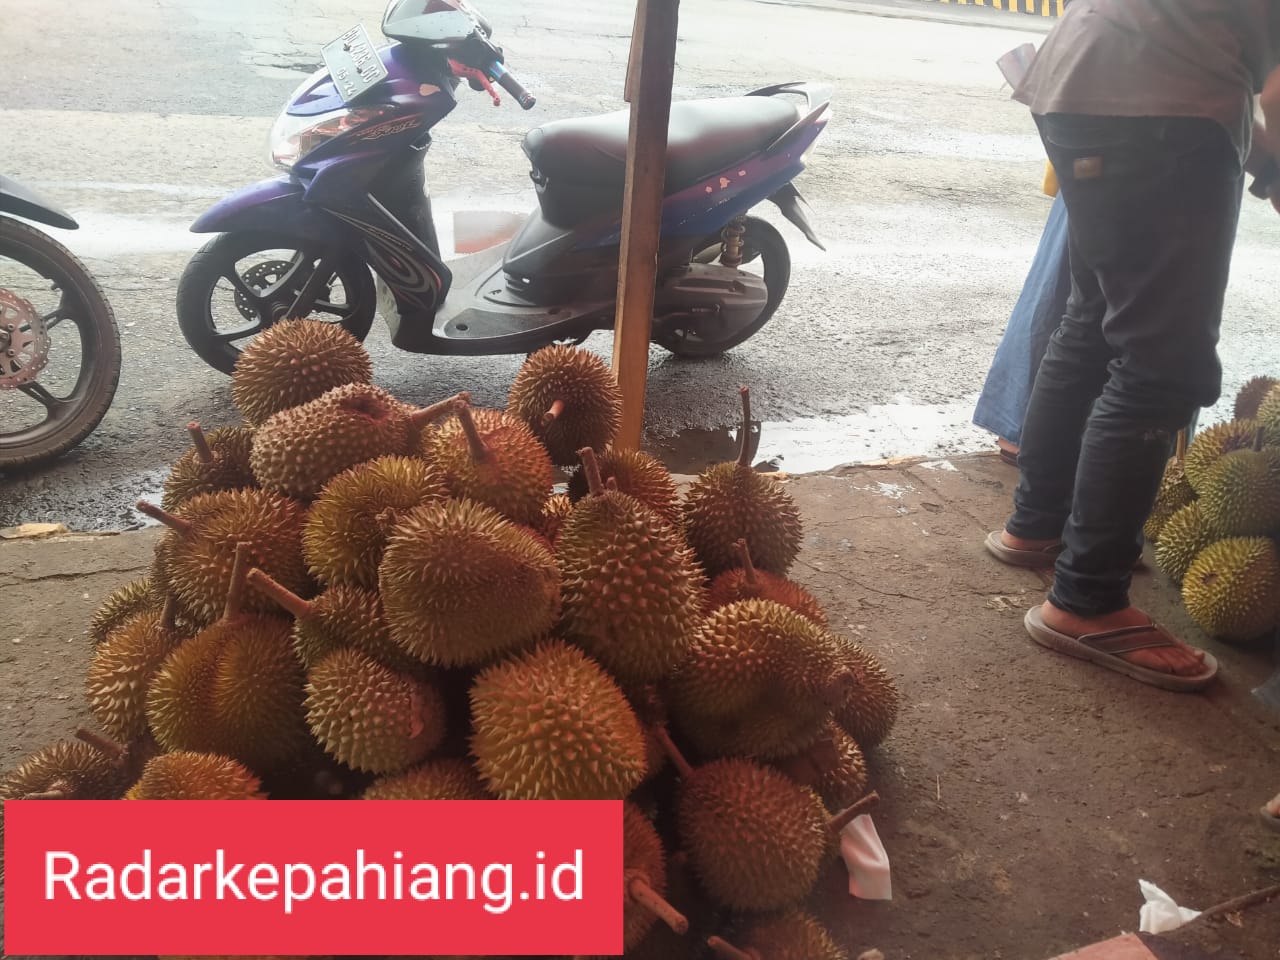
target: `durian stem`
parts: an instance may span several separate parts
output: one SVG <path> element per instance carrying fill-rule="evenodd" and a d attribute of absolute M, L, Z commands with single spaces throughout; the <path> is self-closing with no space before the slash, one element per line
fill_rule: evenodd
<path fill-rule="evenodd" d="M 255 566 L 247 573 L 247 580 L 250 584 L 297 618 L 309 616 L 315 607 L 312 603 L 299 597 Z"/>
<path fill-rule="evenodd" d="M 590 447 L 582 447 L 577 452 L 582 461 L 584 473 L 588 482 L 589 491 L 592 496 L 599 495 L 605 491 L 594 450 Z"/>
<path fill-rule="evenodd" d="M 201 427 L 198 421 L 190 421 L 186 427 L 191 436 L 198 455 L 201 461 L 207 464 L 213 462 L 215 458 Z"/>
<path fill-rule="evenodd" d="M 23 795 L 19 799 L 28 800 L 58 800 L 69 799 L 70 786 L 63 781 L 56 781 L 49 790 Z"/>
<path fill-rule="evenodd" d="M 672 740 L 665 726 L 659 725 L 652 730 L 654 736 L 667 754 L 683 779 L 687 780 L 693 775 L 694 770 Z"/>
<path fill-rule="evenodd" d="M 1188 444 L 1189 431 L 1187 427 L 1178 431 L 1176 446 L 1175 459 L 1179 466 L 1184 462 Z"/>
<path fill-rule="evenodd" d="M 463 430 L 466 436 L 473 460 L 477 462 L 483 462 L 488 459 L 489 453 L 477 429 L 468 404 L 464 401 L 456 404 L 455 409 Z"/>
<path fill-rule="evenodd" d="M 194 526 L 192 522 L 174 515 L 160 507 L 145 501 L 139 500 L 136 504 L 136 510 L 166 525 L 184 535 L 190 535 Z"/>
<path fill-rule="evenodd" d="M 754 588 L 758 585 L 756 570 L 752 562 L 749 548 L 745 538 L 739 538 L 735 545 L 742 562 L 745 573 L 744 579 L 747 586 Z"/>
<path fill-rule="evenodd" d="M 417 410 L 409 415 L 408 419 L 411 425 L 416 429 L 420 428 L 454 410 L 459 403 L 470 403 L 470 395 L 468 391 L 463 391 L 439 402 Z"/>
<path fill-rule="evenodd" d="M 682 935 L 688 932 L 689 924 L 688 919 L 652 888 L 642 875 L 637 874 L 628 881 L 627 890 L 631 898 L 667 925 L 675 932 Z"/>
<path fill-rule="evenodd" d="M 75 736 L 116 761 L 126 756 L 126 748 L 113 740 L 82 727 L 75 731 Z"/>
<path fill-rule="evenodd" d="M 838 835 L 848 824 L 871 808 L 878 804 L 880 798 L 877 792 L 872 792 L 827 821 L 828 829 L 834 834 Z"/>
<path fill-rule="evenodd" d="M 740 449 L 737 463 L 743 467 L 750 467 L 750 446 L 749 442 L 751 421 L 750 414 L 750 405 L 749 388 L 745 385 L 739 388 L 742 404 L 742 420 L 740 440 Z"/>
<path fill-rule="evenodd" d="M 563 412 L 565 405 L 563 400 L 557 399 L 553 403 L 548 411 L 544 413 L 541 419 L 541 426 L 545 428 L 558 418 Z"/>
<path fill-rule="evenodd" d="M 169 632 L 173 632 L 176 628 L 177 604 L 176 598 L 171 594 L 166 596 L 166 598 L 162 608 L 161 619 L 163 629 Z"/>
<path fill-rule="evenodd" d="M 223 614 L 224 620 L 231 620 L 240 614 L 243 604 L 244 596 L 249 568 L 249 559 L 248 552 L 251 544 L 242 541 L 237 543 L 231 578 Z"/>
<path fill-rule="evenodd" d="M 740 950 L 718 936 L 712 936 L 707 939 L 707 944 L 716 955 L 727 960 L 761 960 L 760 956 L 757 951 L 745 952 Z"/>

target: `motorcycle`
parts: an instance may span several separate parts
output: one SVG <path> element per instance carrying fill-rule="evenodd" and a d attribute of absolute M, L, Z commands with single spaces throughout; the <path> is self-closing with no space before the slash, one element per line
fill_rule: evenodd
<path fill-rule="evenodd" d="M 412 353 L 466 355 L 530 353 L 553 342 L 581 343 L 594 331 L 614 328 L 630 111 L 552 122 L 531 130 L 523 140 L 538 203 L 514 237 L 446 264 L 442 259 L 423 166 L 434 127 L 454 109 L 462 81 L 501 104 L 495 82 L 527 111 L 537 103 L 509 69 L 487 20 L 464 0 L 392 0 L 383 14 L 381 47 L 359 23 L 322 49 L 324 66 L 300 84 L 275 122 L 270 137 L 270 160 L 284 172 L 225 196 L 191 225 L 191 232 L 219 234 L 193 255 L 178 284 L 177 317 L 185 339 L 204 362 L 229 375 L 240 352 L 236 344 L 286 317 L 310 316 L 335 322 L 363 341 L 380 310 L 396 347 Z M 758 332 L 778 308 L 789 284 L 791 264 L 787 242 L 774 226 L 749 211 L 766 200 L 822 250 L 793 183 L 830 116 L 826 90 L 799 81 L 766 87 L 741 96 L 678 102 L 672 105 L 651 341 L 680 356 L 713 356 L 732 348 Z M 223 280 L 231 285 L 219 299 L 232 326 L 220 329 L 214 316 L 215 295 Z M 241 260 L 265 254 L 268 258 L 242 270 Z"/>
<path fill-rule="evenodd" d="M 25 220 L 72 231 L 80 226 L 73 218 L 14 180 L 0 175 L 0 398 L 0 470 L 33 466 L 60 456 L 82 442 L 98 426 L 114 399 L 121 368 L 121 348 L 115 314 L 102 290 L 83 263 L 63 245 Z M 64 320 L 75 326 L 81 362 L 69 393 L 60 397 L 53 392 L 69 378 L 49 364 L 71 355 L 74 344 L 62 337 L 51 334 Z"/>

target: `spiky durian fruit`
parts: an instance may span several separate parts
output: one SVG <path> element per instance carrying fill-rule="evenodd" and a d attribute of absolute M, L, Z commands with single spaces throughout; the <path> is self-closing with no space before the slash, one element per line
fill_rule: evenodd
<path fill-rule="evenodd" d="M 665 898 L 667 883 L 666 853 L 656 827 L 634 802 L 623 801 L 623 857 L 624 861 L 623 932 L 624 951 L 630 951 L 647 935 L 657 922 L 661 921 L 680 934 L 688 931 L 688 921 Z"/>
<path fill-rule="evenodd" d="M 329 754 L 354 769 L 377 774 L 397 773 L 421 762 L 444 741 L 444 704 L 438 689 L 423 680 L 391 670 L 357 650 L 346 648 L 334 651 L 307 672 L 306 703 L 308 722 L 313 734 Z"/>
<path fill-rule="evenodd" d="M 312 600 L 303 600 L 256 568 L 248 574 L 249 585 L 268 596 L 294 617 L 293 634 L 295 651 L 305 668 L 310 669 L 335 650 L 348 647 L 358 650 L 393 670 L 413 673 L 420 663 L 393 641 L 382 610 L 380 595 L 376 591 L 343 584 L 332 586 Z"/>
<path fill-rule="evenodd" d="M 187 751 L 176 751 L 151 758 L 143 769 L 141 777 L 125 794 L 125 799 L 136 800 L 249 800 L 268 799 L 261 787 L 261 780 L 242 764 L 232 758 L 216 754 Z"/>
<path fill-rule="evenodd" d="M 250 562 L 299 595 L 309 596 L 315 589 L 301 556 L 301 540 L 305 511 L 298 502 L 268 491 L 249 489 L 198 495 L 172 514 L 143 501 L 138 503 L 138 509 L 170 527 L 157 546 L 154 571 L 177 602 L 179 615 L 190 618 L 198 627 L 210 625 L 222 612 L 230 587 L 237 543 L 248 543 Z M 246 611 L 269 612 L 275 609 L 271 600 L 258 593 L 242 598 Z"/>
<path fill-rule="evenodd" d="M 633 497 L 652 510 L 670 524 L 679 527 L 683 521 L 679 494 L 672 476 L 660 461 L 644 452 L 626 449 L 616 450 L 611 448 L 596 454 L 599 473 L 603 482 L 614 481 L 618 490 Z M 567 485 L 569 498 L 576 503 L 589 494 L 589 483 L 585 470 L 580 467 L 570 477 Z"/>
<path fill-rule="evenodd" d="M 835 941 L 831 933 L 812 914 L 800 909 L 791 909 L 771 916 L 753 918 L 740 933 L 731 934 L 729 939 L 713 937 L 710 944 L 714 952 L 724 956 L 744 957 L 753 960 L 849 960 L 849 953 Z"/>
<path fill-rule="evenodd" d="M 487 668 L 477 676 L 470 692 L 473 731 L 471 747 L 479 772 L 488 789 L 504 799 L 625 799 L 646 775 L 646 741 L 635 712 L 612 677 L 582 651 L 560 640 L 551 639 Z"/>
<path fill-rule="evenodd" d="M 1195 500 L 1197 496 L 1186 477 L 1185 465 L 1188 442 L 1188 430 L 1178 431 L 1175 453 L 1166 466 L 1152 510 L 1144 524 L 1143 533 L 1147 540 L 1153 543 L 1158 542 L 1161 530 L 1175 512 Z"/>
<path fill-rule="evenodd" d="M 864 755 L 855 739 L 833 721 L 829 721 L 819 739 L 800 753 L 772 761 L 770 765 L 801 785 L 810 787 L 817 792 L 829 810 L 838 810 L 851 806 L 867 794 L 868 774 Z"/>
<path fill-rule="evenodd" d="M 371 800 L 453 800 L 466 801 L 492 799 L 485 789 L 472 765 L 462 758 L 439 758 L 405 771 L 380 777 L 363 792 L 362 799 Z"/>
<path fill-rule="evenodd" d="M 1269 389 L 1260 404 L 1256 421 L 1265 431 L 1265 444 L 1271 447 L 1280 446 L 1280 384 Z"/>
<path fill-rule="evenodd" d="M 705 605 L 705 579 L 679 531 L 633 497 L 602 486 L 592 451 L 583 447 L 584 468 L 590 477 L 592 493 L 575 506 L 557 540 L 565 625 L 572 638 L 626 684 L 660 680 L 685 660 Z"/>
<path fill-rule="evenodd" d="M 147 731 L 146 698 L 150 682 L 168 656 L 183 640 L 172 621 L 173 600 L 166 605 L 167 611 L 143 611 L 116 627 L 94 651 L 87 673 L 86 684 L 88 705 L 94 717 L 109 736 L 121 741 L 128 742 L 144 735 Z"/>
<path fill-rule="evenodd" d="M 303 555 L 310 571 L 320 582 L 328 584 L 347 583 L 372 589 L 378 585 L 378 569 L 388 536 L 402 513 L 422 504 L 442 501 L 449 496 L 444 476 L 434 465 L 420 458 L 392 455 L 359 464 L 333 478 L 322 490 L 309 511 L 302 538 Z"/>
<path fill-rule="evenodd" d="M 853 677 L 837 637 L 797 612 L 773 601 L 748 599 L 718 609 L 705 619 L 694 635 L 690 655 L 670 680 L 670 711 L 684 735 L 704 755 L 774 758 L 790 755 L 817 741 L 833 708 L 846 702 Z"/>
<path fill-rule="evenodd" d="M 554 556 L 541 541 L 488 506 L 464 498 L 421 506 L 404 514 L 389 539 L 380 568 L 380 589 L 385 615 L 394 642 L 422 661 L 441 666 L 475 665 L 540 638 L 550 630 L 559 615 L 560 577 Z"/>
<path fill-rule="evenodd" d="M 1188 613 L 1205 632 L 1224 641 L 1249 642 L 1271 633 L 1280 625 L 1280 558 L 1275 540 L 1267 537 L 1234 537 L 1217 541 L 1201 551 L 1189 568 L 1182 585 L 1182 595 Z"/>
<path fill-rule="evenodd" d="M 249 425 L 261 424 L 280 411 L 298 406 L 315 399 L 333 388 L 351 384 L 369 384 L 372 379 L 372 360 L 360 341 L 338 324 L 306 318 L 280 321 L 274 324 L 248 344 L 238 357 L 231 379 L 231 399 Z"/>
<path fill-rule="evenodd" d="M 173 510 L 197 495 L 225 490 L 252 488 L 258 486 L 249 463 L 253 437 L 252 431 L 242 427 L 227 427 L 215 429 L 206 435 L 198 423 L 193 421 L 187 425 L 194 443 L 173 464 L 164 482 L 161 506 L 167 510 Z"/>
<path fill-rule="evenodd" d="M 821 626 L 827 626 L 827 618 L 819 602 L 804 588 L 791 580 L 755 569 L 745 540 L 740 539 L 736 545 L 741 565 L 721 573 L 709 585 L 706 608 L 706 613 L 743 599 L 765 599 L 774 601 L 795 610 Z"/>
<path fill-rule="evenodd" d="M 285 617 L 248 612 L 246 579 L 251 551 L 244 543 L 236 549 L 234 569 L 222 617 L 171 652 L 153 678 L 147 694 L 147 719 L 157 742 L 168 751 L 184 750 L 222 754 L 242 762 L 260 776 L 266 776 L 299 755 L 308 735 L 302 703 L 304 671 L 292 648 L 291 621 Z"/>
<path fill-rule="evenodd" d="M 541 517 L 536 525 L 538 532 L 554 547 L 557 542 L 566 520 L 572 511 L 574 504 L 567 494 L 553 494 L 544 504 Z"/>
<path fill-rule="evenodd" d="M 821 864 L 835 842 L 828 826 L 828 815 L 819 796 L 809 788 L 797 784 L 778 771 L 746 759 L 721 759 L 705 764 L 687 775 L 679 791 L 676 811 L 680 838 L 696 874 L 709 894 L 725 906 L 735 910 L 768 911 L 799 905 L 815 886 Z"/>
<path fill-rule="evenodd" d="M 1176 586 L 1181 584 L 1189 567 L 1199 552 L 1221 536 L 1204 517 L 1201 504 L 1196 501 L 1175 512 L 1164 525 L 1154 553 L 1156 564 Z"/>
<path fill-rule="evenodd" d="M 741 387 L 743 411 L 740 454 L 737 461 L 717 464 L 701 473 L 689 487 L 682 508 L 687 538 L 710 578 L 738 564 L 734 546 L 740 538 L 746 541 L 757 568 L 781 576 L 787 573 L 798 554 L 802 539 L 802 521 L 794 500 L 776 479 L 752 469 L 749 462 L 750 412 L 748 388 Z"/>
<path fill-rule="evenodd" d="M 23 761 L 0 780 L 0 799 L 20 799 L 34 795 L 56 794 L 59 799 L 94 800 L 118 799 L 129 786 L 127 775 L 122 767 L 101 751 L 87 742 L 60 740 L 25 757 Z"/>
<path fill-rule="evenodd" d="M 455 404 L 456 417 L 442 422 L 439 427 L 423 437 L 422 446 L 425 457 L 440 467 L 453 497 L 473 500 L 492 507 L 507 518 L 522 525 L 536 526 L 542 515 L 543 506 L 552 493 L 555 478 L 554 469 L 545 449 L 524 422 L 509 414 L 494 412 L 482 419 L 476 417 L 466 401 Z"/>
<path fill-rule="evenodd" d="M 621 422 L 622 400 L 620 388 L 612 371 L 601 358 L 575 345 L 553 344 L 538 350 L 527 358 L 514 379 L 508 395 L 507 407 L 512 414 L 524 421 L 544 444 L 553 462 L 563 467 L 578 464 L 578 450 L 587 446 L 599 451 L 614 441 Z"/>
<path fill-rule="evenodd" d="M 1188 447 L 1185 465 L 1186 479 L 1198 495 L 1210 467 L 1226 454 L 1236 450 L 1250 449 L 1254 443 L 1259 423 L 1252 419 L 1232 421 L 1216 424 L 1198 432 Z"/>
<path fill-rule="evenodd" d="M 1264 428 L 1258 428 L 1253 448 L 1231 452 L 1218 459 L 1203 475 L 1198 502 L 1205 521 L 1221 537 L 1263 536 L 1280 530 L 1280 448 L 1263 448 Z"/>
<path fill-rule="evenodd" d="M 1237 420 L 1249 420 L 1257 417 L 1262 403 L 1272 388 L 1280 384 L 1280 380 L 1269 376 L 1255 376 L 1246 382 L 1237 393 L 1233 407 L 1233 418 Z"/>
<path fill-rule="evenodd" d="M 842 667 L 853 672 L 854 680 L 848 696 L 833 712 L 834 721 L 852 737 L 863 752 L 873 750 L 885 740 L 895 724 L 901 705 L 901 695 L 895 682 L 878 657 L 856 642 L 837 634 Z"/>
<path fill-rule="evenodd" d="M 156 586 L 150 577 L 143 576 L 125 584 L 108 595 L 91 617 L 87 631 L 93 645 L 100 645 L 112 631 L 125 622 L 140 613 L 147 611 L 159 612 L 164 603 L 164 592 Z"/>

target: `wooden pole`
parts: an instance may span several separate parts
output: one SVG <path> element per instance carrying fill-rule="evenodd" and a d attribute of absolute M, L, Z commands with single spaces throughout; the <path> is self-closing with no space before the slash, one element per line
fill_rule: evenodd
<path fill-rule="evenodd" d="M 659 245 L 671 99 L 678 28 L 679 0 L 637 0 L 637 10 L 628 75 L 628 94 L 632 99 L 622 225 L 613 367 L 622 395 L 622 418 L 615 448 L 638 450 L 642 439 L 645 393 Z"/>

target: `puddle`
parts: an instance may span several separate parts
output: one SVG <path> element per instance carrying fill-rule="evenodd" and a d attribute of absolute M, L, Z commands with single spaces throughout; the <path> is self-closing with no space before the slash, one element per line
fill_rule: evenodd
<path fill-rule="evenodd" d="M 975 400 L 947 404 L 919 404 L 904 401 L 874 406 L 858 414 L 763 423 L 754 463 L 764 469 L 772 468 L 791 473 L 809 473 L 826 471 L 839 466 L 900 457 L 939 457 L 990 450 L 993 442 L 990 434 L 970 422 Z M 682 431 L 673 437 L 652 439 L 646 447 L 674 472 L 696 474 L 711 464 L 736 458 L 738 450 L 737 429 L 725 428 L 717 430 L 698 429 Z M 956 469 L 944 459 L 930 462 L 935 469 Z"/>

